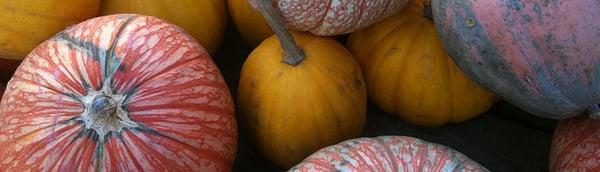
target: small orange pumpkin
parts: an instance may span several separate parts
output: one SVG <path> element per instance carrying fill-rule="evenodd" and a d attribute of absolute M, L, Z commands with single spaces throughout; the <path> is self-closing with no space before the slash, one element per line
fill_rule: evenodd
<path fill-rule="evenodd" d="M 243 65 L 239 85 L 237 106 L 241 116 L 240 120 L 246 125 L 262 153 L 277 164 L 283 167 L 289 168 L 320 148 L 351 138 L 359 136 L 366 120 L 366 101 L 367 97 L 361 70 L 359 66 L 345 47 L 334 40 L 305 33 L 294 33 L 293 37 L 287 32 L 274 13 L 267 13 L 269 23 L 277 33 L 277 37 L 273 36 L 264 41 L 252 52 Z M 274 12 L 268 0 L 261 0 L 262 6 L 269 9 L 264 11 Z"/>

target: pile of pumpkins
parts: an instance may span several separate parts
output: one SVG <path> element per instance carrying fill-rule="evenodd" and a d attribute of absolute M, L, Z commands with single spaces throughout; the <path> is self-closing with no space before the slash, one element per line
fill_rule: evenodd
<path fill-rule="evenodd" d="M 600 171 L 600 121 L 594 119 L 600 116 L 600 0 L 564 1 L 480 0 L 213 0 L 44 0 L 0 0 L 0 81 L 7 83 L 0 107 L 0 171 L 231 171 L 237 149 L 238 125 L 249 132 L 257 148 L 270 160 L 291 171 L 454 171 L 488 171 L 484 167 L 449 147 L 406 136 L 384 136 L 373 138 L 359 138 L 366 121 L 367 97 L 383 110 L 413 124 L 431 127 L 466 121 L 486 111 L 497 99 L 501 98 L 537 116 L 561 120 L 554 136 L 550 159 L 551 171 Z M 247 58 L 242 68 L 235 102 L 219 70 L 210 57 L 220 47 L 227 21 L 228 11 L 243 38 L 255 48 Z M 346 46 L 335 40 L 336 35 L 350 34 Z"/>

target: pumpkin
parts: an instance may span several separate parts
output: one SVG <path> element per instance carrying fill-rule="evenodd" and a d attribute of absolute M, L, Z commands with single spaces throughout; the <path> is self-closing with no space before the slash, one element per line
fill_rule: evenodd
<path fill-rule="evenodd" d="M 37 0 L 0 0 L 0 29 L 0 60 L 6 59 L 21 60 L 33 49 L 42 42 L 63 29 L 68 26 L 98 15 L 100 0 L 45 0 L 41 1 Z"/>
<path fill-rule="evenodd" d="M 461 69 L 477 82 L 506 100 L 537 116 L 555 119 L 564 119 L 578 114 L 588 109 L 600 115 L 597 105 L 600 101 L 600 38 L 600 0 L 556 1 L 534 1 L 512 0 L 482 1 L 447 0 L 433 0 L 432 5 L 436 27 L 445 48 Z"/>
<path fill-rule="evenodd" d="M 220 73 L 206 51 L 180 28 L 153 17 L 136 15 L 112 15 L 88 20 L 59 33 L 33 50 L 22 63 L 9 83 L 0 106 L 0 171 L 220 171 L 231 171 L 237 145 L 237 132 L 232 98 Z"/>
<path fill-rule="evenodd" d="M 122 13 L 135 13 L 155 16 L 173 23 L 183 28 L 197 40 L 201 45 L 207 49 L 210 54 L 215 54 L 219 47 L 222 41 L 227 22 L 227 3 L 223 0 L 138 0 L 103 0 L 100 13 L 103 15 Z"/>
<path fill-rule="evenodd" d="M 359 138 L 345 141 L 338 144 L 326 147 L 314 153 L 299 164 L 288 171 L 295 172 L 322 171 L 424 171 L 447 172 L 461 171 L 465 172 L 488 171 L 485 167 L 470 159 L 461 153 L 446 146 L 427 142 L 416 138 L 404 136 L 381 136 L 374 138 Z"/>
<path fill-rule="evenodd" d="M 468 78 L 456 65 L 446 53 L 437 36 L 433 22 L 425 16 L 423 12 L 425 7 L 422 2 L 415 0 L 400 13 L 362 30 L 352 33 L 349 38 L 348 47 L 361 66 L 367 81 L 368 96 L 385 112 L 398 114 L 403 119 L 414 124 L 426 126 L 438 126 L 450 122 L 462 122 L 486 111 L 494 103 L 494 97 L 490 93 Z"/>
<path fill-rule="evenodd" d="M 400 11 L 404 7 L 408 0 L 381 0 L 377 1 L 369 0 L 272 0 L 275 6 L 277 11 L 288 26 L 295 30 L 309 32 L 316 35 L 323 36 L 330 36 L 349 33 L 361 29 Z M 256 0 L 249 0 L 251 4 L 256 7 Z M 260 20 L 258 18 L 252 21 Z"/>
<path fill-rule="evenodd" d="M 248 1 L 249 0 L 228 0 L 229 13 L 241 36 L 246 42 L 253 46 L 256 46 L 264 40 L 274 34 L 260 12 L 252 7 Z"/>
<path fill-rule="evenodd" d="M 550 154 L 550 171 L 600 171 L 600 121 L 596 119 L 589 119 L 585 114 L 568 119 L 559 121 L 554 134 Z"/>
<path fill-rule="evenodd" d="M 250 54 L 243 65 L 239 82 L 237 107 L 241 119 L 261 152 L 268 158 L 280 166 L 288 168 L 299 162 L 313 152 L 325 146 L 339 142 L 343 140 L 359 136 L 364 125 L 366 116 L 366 90 L 363 77 L 359 67 L 350 54 L 341 44 L 330 38 L 319 37 L 305 33 L 297 33 L 289 34 L 278 19 L 268 0 L 261 0 L 264 15 L 268 12 L 267 18 L 276 35 L 265 40 Z"/>

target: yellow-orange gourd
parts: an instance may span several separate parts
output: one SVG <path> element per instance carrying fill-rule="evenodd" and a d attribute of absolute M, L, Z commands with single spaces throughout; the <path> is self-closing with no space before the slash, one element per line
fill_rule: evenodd
<path fill-rule="evenodd" d="M 397 114 L 405 120 L 411 123 L 424 126 L 438 126 L 450 122 L 462 122 L 486 111 L 495 102 L 492 94 L 468 78 L 460 70 L 446 53 L 438 37 L 432 21 L 424 16 L 422 1 L 414 1 L 400 13 L 391 17 L 368 28 L 351 34 L 348 44 L 350 50 L 361 66 L 366 79 L 369 97 L 385 112 Z"/>
<path fill-rule="evenodd" d="M 227 22 L 227 5 L 225 0 L 102 0 L 101 13 L 102 15 L 122 13 L 135 13 L 153 16 L 161 18 L 180 26 L 196 39 L 210 54 L 216 53 L 222 41 Z"/>
<path fill-rule="evenodd" d="M 22 60 L 32 50 L 41 43 L 68 26 L 96 16 L 100 6 L 100 0 L 0 0 L 0 58 L 7 59 Z"/>
<path fill-rule="evenodd" d="M 274 34 L 262 15 L 259 11 L 255 9 L 249 4 L 248 0 L 228 0 L 228 6 L 230 15 L 236 26 L 242 38 L 248 43 L 253 46 L 256 46 L 260 43 L 265 39 Z"/>
<path fill-rule="evenodd" d="M 295 66 L 283 62 L 284 53 L 276 36 L 272 36 L 261 43 L 249 56 L 243 66 L 238 92 L 238 106 L 241 122 L 246 125 L 261 151 L 267 157 L 282 167 L 291 167 L 318 149 L 351 138 L 359 136 L 364 125 L 366 116 L 366 90 L 360 68 L 349 52 L 340 44 L 334 40 L 303 33 L 293 33 L 298 45 L 305 53 L 306 57 L 301 63 Z"/>

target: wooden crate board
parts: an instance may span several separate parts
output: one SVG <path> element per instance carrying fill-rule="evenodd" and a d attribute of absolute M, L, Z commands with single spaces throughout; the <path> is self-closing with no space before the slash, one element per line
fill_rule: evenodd
<path fill-rule="evenodd" d="M 368 116 L 366 125 L 362 136 L 369 137 L 388 135 L 400 135 L 417 137 L 428 141 L 446 145 L 459 151 L 480 163 L 493 171 L 548 171 L 548 154 L 553 130 L 556 124 L 555 120 L 544 119 L 533 116 L 501 100 L 493 106 L 488 112 L 464 123 L 458 124 L 450 124 L 435 128 L 420 127 L 406 123 L 394 115 L 384 113 L 371 103 L 368 104 Z M 230 88 L 232 96 L 236 97 L 240 70 L 244 60 L 251 51 L 251 47 L 242 40 L 232 24 L 230 24 L 220 51 L 213 58 L 221 70 Z M 238 154 L 234 166 L 234 171 L 281 171 L 285 170 L 273 164 L 259 153 L 242 128 L 240 128 Z"/>

